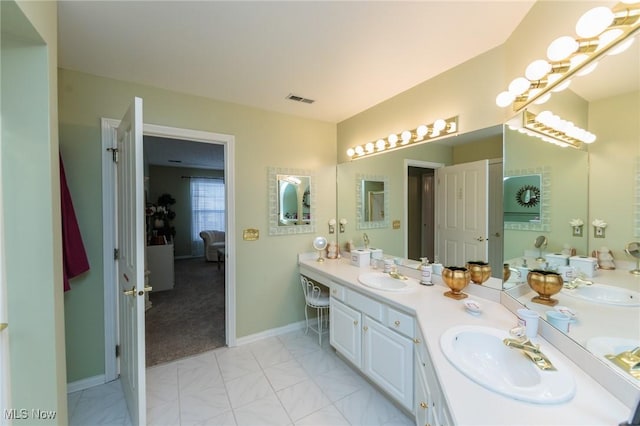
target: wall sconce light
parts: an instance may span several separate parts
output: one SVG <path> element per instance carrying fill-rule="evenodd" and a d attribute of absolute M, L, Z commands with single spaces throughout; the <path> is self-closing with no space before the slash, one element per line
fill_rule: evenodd
<path fill-rule="evenodd" d="M 445 119 L 439 119 L 428 125 L 421 125 L 411 131 L 407 130 L 403 131 L 399 134 L 390 134 L 386 139 L 379 139 L 375 142 L 369 142 L 364 145 L 359 145 L 348 149 L 347 154 L 350 159 L 354 159 L 361 158 L 365 156 L 417 144 L 426 142 L 442 136 L 451 135 L 458 132 L 458 116 Z"/>
<path fill-rule="evenodd" d="M 575 237 L 582 237 L 583 235 L 583 227 L 584 223 L 582 219 L 576 218 L 577 219 L 573 219 L 569 222 L 572 227 L 572 235 Z"/>
<path fill-rule="evenodd" d="M 592 224 L 594 228 L 594 238 L 605 238 L 605 228 L 606 228 L 608 224 L 602 220 L 600 219 L 594 219 L 593 223 Z"/>
<path fill-rule="evenodd" d="M 576 24 L 576 37 L 564 36 L 555 39 L 547 48 L 547 59 L 538 59 L 529 64 L 525 71 L 525 77 L 518 77 L 509 84 L 508 90 L 501 92 L 496 98 L 496 104 L 500 107 L 512 106 L 514 111 L 519 112 L 532 103 L 543 104 L 551 97 L 551 92 L 560 92 L 569 86 L 571 77 L 586 75 L 595 69 L 598 60 L 605 55 L 616 55 L 627 49 L 632 43 L 640 28 L 640 1 L 624 0 L 610 9 L 606 7 L 596 7 L 583 14 Z"/>
<path fill-rule="evenodd" d="M 333 218 L 328 221 L 329 230 L 329 234 L 334 234 L 335 232 L 336 219 L 334 218 Z"/>
<path fill-rule="evenodd" d="M 563 119 L 547 110 L 543 111 L 536 115 L 525 109 L 522 114 L 522 127 L 512 126 L 512 128 L 529 135 L 537 137 L 547 142 L 553 143 L 562 147 L 571 146 L 578 149 L 583 143 L 589 144 L 595 142 L 596 135 L 574 125 L 573 123 Z"/>
<path fill-rule="evenodd" d="M 345 225 L 348 223 L 346 219 L 345 218 L 341 218 L 339 222 L 339 229 L 340 233 L 344 233 L 345 231 Z"/>

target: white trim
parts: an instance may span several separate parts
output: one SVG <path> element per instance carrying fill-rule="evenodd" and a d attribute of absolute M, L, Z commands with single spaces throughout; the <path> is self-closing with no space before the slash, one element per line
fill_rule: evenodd
<path fill-rule="evenodd" d="M 296 331 L 305 328 L 307 322 L 303 321 L 299 321 L 301 322 L 292 323 L 282 327 L 270 329 L 254 334 L 242 337 L 236 340 L 238 346 L 244 345 L 255 342 L 261 340 L 265 338 L 272 337 Z"/>
<path fill-rule="evenodd" d="M 115 347 L 118 341 L 117 330 L 117 292 L 115 286 L 115 263 L 113 259 L 113 250 L 115 246 L 115 235 L 113 227 L 115 219 L 113 207 L 115 203 L 115 173 L 111 157 L 105 150 L 115 146 L 116 129 L 121 121 L 113 119 L 101 118 L 103 158 L 102 163 L 103 217 L 103 244 L 105 331 L 105 373 L 102 384 L 116 379 L 118 375 L 118 365 L 115 356 Z M 230 135 L 150 124 L 143 124 L 143 135 L 187 140 L 208 143 L 224 144 L 225 156 L 226 222 L 226 230 L 225 288 L 226 300 L 225 321 L 227 346 L 236 346 L 236 291 L 235 280 L 236 275 L 235 248 L 235 169 L 235 137 Z"/>
<path fill-rule="evenodd" d="M 111 157 L 107 153 L 107 149 L 116 146 L 116 130 L 121 120 L 102 118 L 101 123 L 102 145 L 102 185 L 103 249 L 104 316 L 105 350 L 105 370 L 103 383 L 114 380 L 118 377 L 118 367 L 115 355 L 115 348 L 118 342 L 117 305 L 117 288 L 114 257 L 113 253 L 116 243 L 115 229 L 106 225 L 115 223 L 114 207 L 115 199 L 115 168 Z"/>
<path fill-rule="evenodd" d="M 67 386 L 67 392 L 68 394 L 84 390 L 93 387 L 101 385 L 107 382 L 105 379 L 105 375 L 98 375 L 68 383 Z"/>
<path fill-rule="evenodd" d="M 403 206 L 405 206 L 403 213 L 403 220 L 405 225 L 403 230 L 404 246 L 404 259 L 408 258 L 408 210 L 406 207 L 408 204 L 408 171 L 409 167 L 416 167 L 434 169 L 445 167 L 445 164 L 411 159 L 404 159 L 403 186 Z"/>

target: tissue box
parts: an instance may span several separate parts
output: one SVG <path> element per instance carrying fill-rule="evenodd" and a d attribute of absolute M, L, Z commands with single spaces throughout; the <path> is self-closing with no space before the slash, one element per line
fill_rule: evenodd
<path fill-rule="evenodd" d="M 573 256 L 569 258 L 569 265 L 575 268 L 578 274 L 582 273 L 587 277 L 593 277 L 595 274 L 598 266 L 597 259 L 593 257 L 581 256 Z"/>
<path fill-rule="evenodd" d="M 372 259 L 383 259 L 383 251 L 382 249 L 374 248 L 370 248 L 371 258 Z"/>
<path fill-rule="evenodd" d="M 351 264 L 355 266 L 362 267 L 368 267 L 370 264 L 371 254 L 371 250 L 362 249 L 352 250 L 350 254 L 351 256 Z"/>
<path fill-rule="evenodd" d="M 549 266 L 552 267 L 556 268 L 569 265 L 569 256 L 565 254 L 559 253 L 552 253 L 554 254 L 549 254 L 545 255 L 546 262 L 548 262 Z"/>

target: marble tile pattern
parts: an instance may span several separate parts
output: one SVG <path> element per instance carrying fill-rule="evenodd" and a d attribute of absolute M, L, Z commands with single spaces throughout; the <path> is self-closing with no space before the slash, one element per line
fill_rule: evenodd
<path fill-rule="evenodd" d="M 298 331 L 279 336 L 266 338 L 237 348 L 221 348 L 195 356 L 147 368 L 147 424 L 172 426 L 209 425 L 259 426 L 263 425 L 330 426 L 353 425 L 364 426 L 387 425 L 413 425 L 414 421 L 398 408 L 339 358 L 326 342 L 321 348 L 316 337 Z M 116 381 L 101 386 L 70 394 L 68 398 L 70 425 L 131 425 L 120 384 Z"/>

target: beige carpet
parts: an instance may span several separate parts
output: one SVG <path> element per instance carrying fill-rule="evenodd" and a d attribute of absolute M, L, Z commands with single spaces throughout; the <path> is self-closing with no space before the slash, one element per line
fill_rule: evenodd
<path fill-rule="evenodd" d="M 217 348 L 225 345 L 225 289 L 224 266 L 219 269 L 216 262 L 207 262 L 202 258 L 175 260 L 175 289 L 150 294 L 152 306 L 146 313 L 146 367 L 171 361 Z"/>

